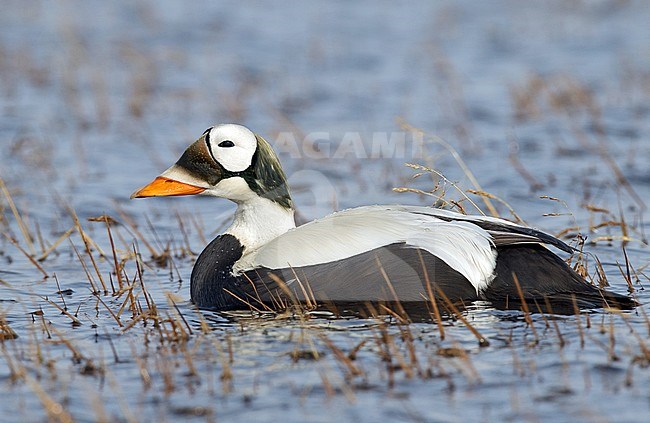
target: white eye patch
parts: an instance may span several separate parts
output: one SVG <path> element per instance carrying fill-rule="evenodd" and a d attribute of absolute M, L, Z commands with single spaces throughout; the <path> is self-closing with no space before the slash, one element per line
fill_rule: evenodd
<path fill-rule="evenodd" d="M 214 158 L 225 169 L 232 172 L 240 172 L 245 170 L 251 165 L 253 156 L 257 148 L 257 141 L 254 133 L 247 128 L 240 125 L 232 124 L 224 124 L 213 127 L 206 135 L 206 141 L 211 152 Z"/>

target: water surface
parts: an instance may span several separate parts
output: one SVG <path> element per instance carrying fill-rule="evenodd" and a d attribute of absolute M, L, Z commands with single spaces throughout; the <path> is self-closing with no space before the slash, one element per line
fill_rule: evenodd
<path fill-rule="evenodd" d="M 0 173 L 16 212 L 4 192 L 0 196 L 0 310 L 8 339 L 2 342 L 0 421 L 169 421 L 181 418 L 197 421 L 335 421 L 465 421 L 469 420 L 640 421 L 650 413 L 648 361 L 648 221 L 644 213 L 650 193 L 650 5 L 639 1 L 552 2 L 541 5 L 504 2 L 332 2 L 321 6 L 298 3 L 182 2 L 6 2 L 0 21 Z M 306 315 L 225 316 L 195 310 L 189 302 L 189 277 L 195 256 L 226 224 L 235 207 L 226 201 L 206 198 L 127 200 L 131 192 L 171 165 L 204 129 L 218 122 L 242 122 L 276 145 L 289 178 L 302 222 L 342 208 L 379 203 L 440 204 L 435 197 L 391 189 L 406 186 L 460 201 L 462 191 L 487 212 L 484 198 L 466 192 L 480 189 L 506 201 L 490 200 L 502 216 L 515 219 L 509 208 L 530 225 L 560 235 L 577 246 L 576 233 L 586 237 L 587 271 L 598 283 L 597 255 L 611 290 L 626 293 L 628 271 L 642 307 L 629 313 L 585 312 L 581 317 L 532 315 L 533 328 L 519 311 L 499 311 L 484 303 L 471 305 L 462 316 L 490 342 L 483 348 L 462 320 L 444 320 L 444 340 L 437 324 L 423 321 L 400 326 L 394 319 L 338 318 L 325 312 Z M 110 231 L 125 274 L 119 280 L 105 222 L 88 220 L 105 214 L 117 220 Z M 448 183 L 426 174 L 416 179 L 405 162 L 433 167 L 446 175 Z M 19 249 L 38 259 L 47 278 Z M 464 170 L 440 139 L 464 160 Z M 476 212 L 466 199 L 461 204 L 470 212 Z M 167 260 L 151 260 L 167 250 Z M 85 244 L 74 216 L 87 236 Z"/>

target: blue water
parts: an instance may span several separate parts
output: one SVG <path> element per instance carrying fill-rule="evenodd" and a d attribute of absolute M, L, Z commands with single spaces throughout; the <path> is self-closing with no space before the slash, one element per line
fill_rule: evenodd
<path fill-rule="evenodd" d="M 194 332 L 185 341 L 171 340 L 152 324 L 121 328 L 108 310 L 118 314 L 126 297 L 100 294 L 100 304 L 74 250 L 78 249 L 95 285 L 101 285 L 77 230 L 40 263 L 48 279 L 6 237 L 32 252 L 3 192 L 0 199 L 0 259 L 0 314 L 19 338 L 0 342 L 1 421 L 39 421 L 69 416 L 78 421 L 258 420 L 263 421 L 465 421 L 469 420 L 642 421 L 649 415 L 648 391 L 648 294 L 647 202 L 650 197 L 650 5 L 640 1 L 547 2 L 543 4 L 508 1 L 472 2 L 331 2 L 324 4 L 241 2 L 33 2 L 5 1 L 0 21 L 0 175 L 34 239 L 33 255 L 37 257 L 74 225 L 71 208 L 97 246 L 91 246 L 102 279 L 110 287 L 113 258 L 105 224 L 86 220 L 106 213 L 122 224 L 113 228 L 118 259 L 125 259 L 128 278 L 137 279 L 133 248 L 144 258 L 143 281 L 160 314 L 178 320 L 170 295 Z M 440 139 L 456 151 L 484 190 L 504 200 L 527 224 L 555 234 L 566 228 L 587 237 L 588 272 L 596 275 L 596 254 L 614 291 L 626 293 L 623 235 L 638 300 L 645 305 L 622 315 L 598 311 L 590 315 L 557 317 L 558 332 L 546 316 L 534 315 L 535 333 L 517 311 L 498 311 L 485 304 L 474 304 L 464 315 L 491 343 L 483 349 L 462 321 L 444 321 L 445 339 L 433 323 L 412 323 L 412 345 L 393 321 L 313 315 L 310 319 L 214 315 L 196 311 L 187 300 L 192 261 L 176 215 L 181 216 L 190 249 L 196 254 L 225 224 L 235 207 L 226 201 L 206 198 L 127 200 L 132 192 L 168 167 L 204 129 L 218 122 L 239 122 L 266 137 L 279 150 L 303 222 L 342 208 L 379 203 L 433 204 L 436 197 L 392 191 L 395 186 L 431 191 L 440 180 L 427 174 L 414 180 L 406 162 L 435 167 L 450 180 L 433 194 L 462 200 L 459 190 L 477 189 Z M 131 219 L 155 251 L 172 248 L 173 266 L 158 267 L 127 219 Z M 354 375 L 329 345 L 328 341 L 347 354 L 359 346 Z M 76 326 L 49 301 L 63 307 L 63 301 L 82 324 Z M 292 350 L 322 353 L 319 359 L 291 359 Z M 440 355 L 445 347 L 465 351 L 465 358 Z M 492 200 L 501 216 L 513 218 L 505 204 Z M 424 137 L 404 129 L 403 121 L 426 132 Z M 380 343 L 382 329 L 392 336 L 392 347 Z M 128 309 L 119 318 L 126 327 L 132 318 Z M 392 348 L 391 363 L 383 360 L 383 348 Z M 62 289 L 74 290 L 61 298 L 53 273 Z M 482 197 L 468 194 L 485 211 Z M 462 204 L 469 212 L 476 212 L 466 199 Z"/>

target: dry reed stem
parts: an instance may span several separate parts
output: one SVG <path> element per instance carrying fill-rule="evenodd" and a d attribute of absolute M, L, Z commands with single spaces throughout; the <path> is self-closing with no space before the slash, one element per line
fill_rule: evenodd
<path fill-rule="evenodd" d="M 189 335 L 193 335 L 194 334 L 190 326 L 180 310 L 178 306 L 174 300 L 171 294 L 168 293 L 167 296 L 168 300 L 172 305 L 177 313 L 178 316 L 182 321 L 187 329 Z"/>
<path fill-rule="evenodd" d="M 50 300 L 46 297 L 42 296 L 39 295 L 40 298 L 47 302 L 51 305 L 58 309 L 60 312 L 70 318 L 73 324 L 74 325 L 78 326 L 82 325 L 82 323 L 79 319 L 57 304 Z"/>
<path fill-rule="evenodd" d="M 20 246 L 16 240 L 11 237 L 6 233 L 3 232 L 2 235 L 13 245 L 40 271 L 43 275 L 46 280 L 49 276 L 48 274 L 33 256 L 31 255 Z"/>
<path fill-rule="evenodd" d="M 479 383 L 482 381 L 480 375 L 471 361 L 470 356 L 465 349 L 459 347 L 456 345 L 452 348 L 454 352 L 451 356 L 456 357 L 462 360 L 464 364 L 461 368 L 462 373 L 468 372 L 470 377 L 475 381 Z M 437 351 L 440 353 L 440 350 Z"/>
<path fill-rule="evenodd" d="M 445 339 L 445 333 L 440 312 L 438 306 L 436 299 L 433 293 L 431 281 L 430 281 L 427 269 L 424 262 L 421 250 L 417 249 L 418 254 L 420 262 L 423 272 L 427 289 L 427 294 L 429 297 L 429 301 L 432 306 L 437 327 L 440 335 L 440 339 L 443 340 Z"/>
<path fill-rule="evenodd" d="M 473 190 L 468 188 L 467 192 L 471 193 L 478 196 L 483 197 L 489 198 L 497 201 L 505 206 L 513 217 L 515 218 L 517 222 L 526 225 L 525 221 L 517 214 L 512 206 L 507 202 L 501 198 L 493 194 L 482 191 Z"/>
<path fill-rule="evenodd" d="M 529 185 L 531 191 L 537 191 L 544 188 L 544 184 L 538 181 L 524 166 L 521 162 L 519 158 L 518 153 L 519 145 L 516 137 L 512 134 L 508 137 L 510 138 L 509 143 L 510 145 L 508 158 L 515 170 Z"/>
<path fill-rule="evenodd" d="M 294 292 L 292 292 L 288 285 L 279 277 L 273 273 L 269 273 L 269 277 L 276 283 L 281 290 L 287 297 L 291 303 L 295 305 L 299 305 L 299 303 L 295 296 Z M 288 309 L 288 306 L 283 308 Z"/>
<path fill-rule="evenodd" d="M 631 334 L 634 336 L 638 343 L 640 349 L 642 353 L 642 357 L 635 357 L 635 359 L 641 359 L 645 361 L 645 363 L 650 364 L 650 347 L 647 346 L 643 339 L 634 329 L 634 328 L 629 321 L 629 316 L 619 310 L 615 310 L 612 312 L 619 315 L 624 323 L 628 328 Z"/>
<path fill-rule="evenodd" d="M 635 291 L 632 281 L 631 271 L 632 267 L 629 260 L 626 249 L 624 244 L 622 248 L 625 260 L 625 273 L 618 262 L 617 265 L 628 286 L 628 292 L 632 295 Z"/>
<path fill-rule="evenodd" d="M 95 246 L 97 245 L 85 232 L 82 228 L 78 218 L 73 210 L 73 218 L 77 227 L 77 229 L 83 241 L 86 252 L 90 259 L 93 267 L 98 278 L 102 286 L 105 296 L 108 292 L 107 288 L 97 264 L 93 255 L 90 245 L 91 241 Z M 99 250 L 98 250 L 101 256 L 105 255 Z"/>
<path fill-rule="evenodd" d="M 438 293 L 443 299 L 447 306 L 454 314 L 457 317 L 462 321 L 465 326 L 469 328 L 472 333 L 477 339 L 480 347 L 486 347 L 490 345 L 489 341 L 475 328 L 469 322 L 447 296 L 442 289 L 437 286 L 436 285 L 436 289 Z"/>
<path fill-rule="evenodd" d="M 52 398 L 41 386 L 36 380 L 27 374 L 24 374 L 24 379 L 29 388 L 35 393 L 43 405 L 46 413 L 51 421 L 57 421 L 63 423 L 74 423 L 74 419 L 70 413 L 66 411 L 63 405 Z"/>
<path fill-rule="evenodd" d="M 104 334 L 106 338 L 109 343 L 114 360 L 114 363 L 120 363 L 121 361 L 117 352 L 117 350 L 113 342 L 112 338 L 109 334 L 106 328 L 104 328 Z"/>
<path fill-rule="evenodd" d="M 199 224 L 199 223 L 196 216 L 192 214 L 189 214 L 188 216 L 199 237 L 199 239 L 202 245 L 207 245 L 208 241 L 205 236 L 202 227 L 203 225 Z"/>
<path fill-rule="evenodd" d="M 301 280 L 298 276 L 295 270 L 292 266 L 289 266 L 295 278 L 295 281 L 298 285 L 302 293 L 306 303 L 306 310 L 303 309 L 303 311 L 316 309 L 317 305 L 314 297 L 312 302 L 313 292 L 307 279 L 305 277 L 305 284 L 303 284 Z M 303 308 L 304 304 L 300 303 L 296 300 L 296 305 Z M 307 290 L 305 287 L 306 284 Z"/>
<path fill-rule="evenodd" d="M 116 252 L 115 245 L 111 231 L 109 217 L 105 215 L 104 218 L 111 247 L 112 254 L 114 263 L 114 271 L 118 279 L 118 285 L 119 289 L 122 289 L 123 285 L 122 272 L 123 268 L 119 265 Z M 115 295 L 115 290 L 113 286 L 112 290 Z"/>
<path fill-rule="evenodd" d="M 521 306 L 524 313 L 524 317 L 527 323 L 530 327 L 534 337 L 535 343 L 539 343 L 539 338 L 535 327 L 532 318 L 531 318 L 529 309 L 520 284 L 517 275 L 512 271 L 512 276 L 519 296 L 521 301 Z"/>
<path fill-rule="evenodd" d="M 133 220 L 118 206 L 116 206 L 116 210 L 123 222 L 125 222 L 129 229 L 136 235 L 135 238 L 142 242 L 149 251 L 153 258 L 159 257 L 160 255 L 151 245 L 137 228 L 137 226 Z"/>
<path fill-rule="evenodd" d="M 413 169 L 435 174 L 456 189 L 464 199 L 468 201 L 481 215 L 486 215 L 481 208 L 469 197 L 466 194 L 456 183 L 450 180 L 441 172 L 433 168 L 421 165 L 410 163 L 405 163 L 405 166 Z M 445 193 L 441 196 L 437 196 L 432 193 L 426 193 L 419 190 L 415 190 L 415 192 L 419 192 L 424 194 L 433 196 L 437 198 L 442 201 L 446 202 L 448 201 L 443 198 Z M 400 190 L 411 190 L 407 188 L 397 188 L 395 192 L 400 192 Z M 415 178 L 422 174 L 415 174 L 414 177 Z"/>
<path fill-rule="evenodd" d="M 448 206 L 452 206 L 458 208 L 461 213 L 465 214 L 464 209 L 459 203 L 452 200 L 448 200 L 444 198 L 444 194 L 442 195 L 438 195 L 433 192 L 424 191 L 420 189 L 409 187 L 393 187 L 391 191 L 398 193 L 412 193 L 420 195 L 432 197 L 436 199 L 436 206 L 440 207 L 439 203 L 443 207 Z"/>
<path fill-rule="evenodd" d="M 324 371 L 323 370 L 319 370 L 318 372 L 320 377 L 327 397 L 330 398 L 334 396 L 336 392 Z"/>
<path fill-rule="evenodd" d="M 379 328 L 383 329 L 382 334 L 382 339 L 386 346 L 386 350 L 392 361 L 394 359 L 399 367 L 404 373 L 405 377 L 408 379 L 412 379 L 414 375 L 413 369 L 408 365 L 406 360 L 395 342 L 394 338 L 395 337 L 388 333 L 385 324 Z"/>
<path fill-rule="evenodd" d="M 610 315 L 609 324 L 609 341 L 608 357 L 609 355 L 611 361 L 617 361 L 620 359 L 616 353 L 615 350 L 615 337 L 613 321 L 613 316 L 615 315 Z"/>
<path fill-rule="evenodd" d="M 61 289 L 59 281 L 56 275 L 56 273 L 53 273 L 53 276 L 55 280 L 57 287 L 57 293 L 59 294 L 64 307 L 63 306 L 64 310 L 67 310 L 67 305 L 66 305 L 62 290 Z"/>
<path fill-rule="evenodd" d="M 147 304 L 147 309 L 155 314 L 153 315 L 157 315 L 156 307 L 153 301 L 147 293 L 142 274 L 142 264 L 140 256 L 134 246 L 135 261 L 137 273 L 138 280 L 139 280 L 143 295 Z"/>
<path fill-rule="evenodd" d="M 584 332 L 582 326 L 581 316 L 576 297 L 574 295 L 572 299 L 573 301 L 574 313 L 576 317 L 576 322 L 579 334 L 580 340 L 580 348 L 583 349 L 585 345 L 585 339 Z"/>
<path fill-rule="evenodd" d="M 100 302 L 113 318 L 121 329 L 124 326 L 120 319 L 107 304 L 103 301 L 99 295 L 96 295 L 97 300 Z"/>
<path fill-rule="evenodd" d="M 415 347 L 415 342 L 413 334 L 408 323 L 403 325 L 399 325 L 402 340 L 406 343 L 406 347 L 409 354 L 410 366 L 416 370 L 418 376 L 423 377 L 424 373 L 420 365 L 417 355 Z"/>
<path fill-rule="evenodd" d="M 257 312 L 262 313 L 263 313 L 263 311 L 253 305 L 248 301 L 247 300 L 242 298 L 233 292 L 229 290 L 226 288 L 224 288 L 224 292 L 225 292 L 249 307 L 251 309 Z M 260 301 L 261 304 L 265 304 L 263 303 Z M 265 305 L 265 307 L 267 307 L 268 308 L 269 307 Z"/>
<path fill-rule="evenodd" d="M 69 349 L 73 356 L 73 361 L 78 364 L 87 358 L 74 346 L 70 340 L 66 338 L 53 326 L 51 326 L 52 333 L 56 335 L 59 339 L 59 341 L 50 341 L 54 343 L 59 343 L 65 345 Z"/>
<path fill-rule="evenodd" d="M 14 345 L 14 354 L 10 354 L 8 348 L 8 343 L 4 342 L 0 342 L 0 349 L 2 349 L 3 354 L 5 358 L 6 363 L 9 370 L 9 375 L 8 380 L 15 383 L 23 380 L 27 376 L 27 372 L 25 368 L 18 360 L 18 355 Z"/>
<path fill-rule="evenodd" d="M 337 360 L 342 364 L 343 364 L 349 373 L 350 376 L 359 376 L 364 375 L 364 372 L 357 366 L 353 363 L 352 359 L 347 355 L 339 348 L 324 334 L 319 334 L 320 338 L 323 342 L 332 352 Z"/>
<path fill-rule="evenodd" d="M 401 323 L 406 323 L 409 321 L 405 317 L 399 314 L 381 302 L 378 307 L 387 313 L 392 317 L 393 317 L 398 324 Z"/>
<path fill-rule="evenodd" d="M 189 254 L 193 256 L 197 255 L 192 251 L 190 243 L 188 234 L 181 216 L 179 212 L 177 211 L 175 212 L 176 216 L 179 226 L 180 231 L 182 236 L 185 247 L 185 251 Z"/>
<path fill-rule="evenodd" d="M 74 232 L 76 228 L 72 227 L 66 231 L 53 243 L 45 250 L 43 252 L 37 259 L 37 261 L 41 262 L 46 260 L 49 255 L 64 241 Z"/>
<path fill-rule="evenodd" d="M 99 291 L 96 286 L 93 279 L 91 274 L 86 265 L 80 253 L 74 244 L 72 240 L 73 239 L 68 238 L 69 241 L 86 275 L 87 279 L 88 279 L 92 289 L 92 293 L 95 294 L 99 293 Z"/>
<path fill-rule="evenodd" d="M 0 312 L 0 343 L 6 340 L 12 340 L 18 338 L 18 334 L 12 329 L 7 321 L 4 313 Z"/>
<path fill-rule="evenodd" d="M 560 344 L 560 348 L 564 348 L 565 342 L 556 320 L 555 318 L 551 317 L 551 321 L 553 324 L 556 333 Z M 554 313 L 549 300 L 547 296 L 544 296 L 544 298 L 545 304 L 549 313 L 550 313 L 553 317 Z"/>
<path fill-rule="evenodd" d="M 400 118 L 398 121 L 398 125 L 403 129 L 411 132 L 415 132 L 427 137 L 434 142 L 444 147 L 452 156 L 468 178 L 477 191 L 484 191 L 478 181 L 460 155 L 450 144 L 439 137 L 430 135 L 425 132 L 424 131 L 409 124 L 404 120 Z M 488 210 L 492 216 L 496 217 L 500 216 L 488 198 L 482 198 Z"/>
<path fill-rule="evenodd" d="M 36 253 L 33 243 L 32 238 L 30 234 L 27 226 L 22 218 L 20 213 L 15 204 L 10 193 L 5 184 L 3 179 L 0 176 L 0 189 L 3 193 L 6 199 L 23 236 L 30 252 L 29 256 L 34 256 Z"/>
<path fill-rule="evenodd" d="M 600 131 L 600 135 L 599 144 L 597 150 L 595 150 L 607 164 L 616 178 L 618 184 L 622 185 L 639 207 L 641 212 L 647 211 L 647 207 L 641 196 L 636 191 L 627 178 L 616 161 L 611 155 L 607 147 L 607 139 L 604 134 L 604 131 Z"/>
<path fill-rule="evenodd" d="M 122 328 L 122 333 L 125 333 L 130 329 L 135 326 L 138 322 L 142 320 L 145 321 L 150 317 L 149 313 L 147 312 L 140 311 L 139 313 L 135 315 L 131 321 Z"/>
<path fill-rule="evenodd" d="M 408 319 L 408 315 L 404 309 L 395 290 L 393 285 L 390 280 L 383 266 L 380 261 L 378 256 L 376 256 L 375 259 L 381 274 L 385 281 L 397 305 L 397 307 L 401 317 L 400 319 Z"/>

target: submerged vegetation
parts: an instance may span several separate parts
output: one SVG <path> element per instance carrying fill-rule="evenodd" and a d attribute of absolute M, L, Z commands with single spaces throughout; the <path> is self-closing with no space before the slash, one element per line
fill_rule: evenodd
<path fill-rule="evenodd" d="M 281 157 L 293 185 L 300 219 L 308 220 L 338 208 L 376 202 L 416 202 L 506 218 L 553 232 L 578 250 L 567 262 L 591 283 L 634 296 L 642 305 L 632 311 L 571 309 L 559 315 L 549 303 L 502 309 L 486 302 L 461 305 L 439 300 L 417 310 L 399 304 L 361 305 L 335 311 L 293 304 L 280 311 L 264 309 L 220 314 L 196 309 L 189 302 L 189 275 L 196 255 L 227 224 L 232 209 L 223 201 L 197 198 L 133 204 L 126 199 L 146 174 L 152 177 L 195 136 L 191 129 L 227 120 L 256 122 L 260 133 L 291 131 L 298 140 L 330 123 L 309 116 L 336 112 L 344 103 L 357 111 L 350 124 L 374 120 L 342 89 L 325 94 L 314 81 L 294 90 L 295 75 L 279 83 L 260 69 L 241 66 L 219 79 L 203 68 L 220 69 L 214 58 L 171 38 L 162 46 L 147 36 L 170 23 L 150 5 L 133 11 L 113 10 L 114 36 L 90 29 L 83 23 L 103 14 L 64 8 L 52 14 L 59 26 L 44 18 L 44 5 L 23 9 L 14 5 L 8 13 L 28 29 L 8 24 L 0 32 L 0 86 L 4 114 L 0 128 L 0 379 L 1 421 L 140 421 L 190 419 L 197 421 L 250 420 L 324 421 L 341 420 L 377 421 L 538 420 L 635 420 L 650 413 L 650 331 L 647 199 L 650 192 L 650 152 L 646 141 L 650 87 L 647 64 L 627 61 L 616 79 L 601 73 L 592 78 L 568 71 L 511 75 L 503 89 L 507 107 L 488 96 L 473 98 L 461 77 L 463 62 L 445 47 L 450 41 L 427 32 L 419 56 L 431 87 L 400 99 L 365 95 L 362 104 L 403 104 L 399 119 L 377 130 L 400 130 L 426 140 L 426 158 L 363 159 L 347 156 L 334 160 Z M 334 66 L 333 53 L 312 39 L 305 68 L 312 71 Z M 228 22 L 206 28 L 208 38 L 228 44 Z M 468 26 L 451 9 L 435 10 L 441 24 Z M 497 53 L 517 46 L 498 47 L 504 35 L 493 29 L 489 38 Z M 585 25 L 609 30 L 589 13 L 599 13 L 585 6 Z M 412 111 L 423 101 L 440 115 Z M 55 40 L 39 48 L 42 28 Z M 632 6 L 618 5 L 620 14 L 637 15 Z M 331 141 L 345 129 L 332 121 Z M 192 71 L 208 85 L 185 81 Z M 182 15 L 183 25 L 195 25 L 191 15 Z M 367 79 L 369 71 L 361 69 L 355 80 Z M 224 48 L 221 59 L 239 57 Z M 355 49 L 349 53 L 356 61 L 364 53 Z M 327 96 L 337 97 L 336 106 L 327 105 Z M 126 24 L 121 12 L 140 24 Z M 335 80 L 347 75 L 345 62 Z M 557 4 L 552 15 L 566 12 Z"/>

